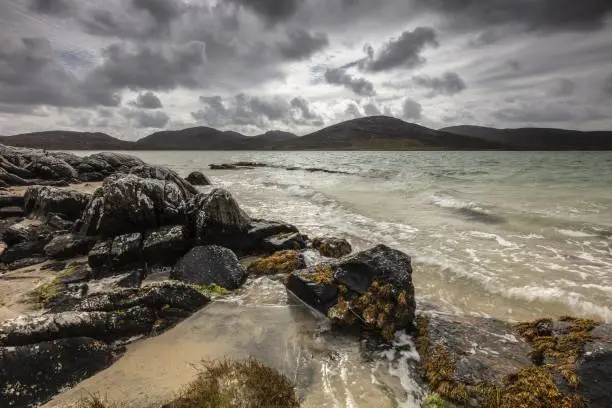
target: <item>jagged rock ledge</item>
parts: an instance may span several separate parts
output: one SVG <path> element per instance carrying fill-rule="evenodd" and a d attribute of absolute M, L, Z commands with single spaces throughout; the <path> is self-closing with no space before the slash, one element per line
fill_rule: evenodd
<path fill-rule="evenodd" d="M 151 166 L 131 156 L 102 153 L 84 158 L 62 153 L 51 153 L 0 146 L 0 180 L 9 185 L 30 185 L 23 196 L 0 192 L 0 215 L 0 266 L 9 279 L 12 270 L 42 263 L 47 279 L 27 294 L 27 300 L 37 306 L 39 310 L 0 323 L 0 406 L 32 407 L 112 364 L 121 354 L 124 343 L 161 333 L 220 295 L 240 287 L 249 276 L 278 275 L 290 291 L 329 318 L 335 328 L 348 334 L 366 333 L 380 343 L 390 340 L 398 330 L 412 334 L 419 352 L 421 375 L 437 400 L 461 407 L 608 407 L 612 378 L 612 327 L 586 319 L 544 319 L 516 326 L 493 319 L 453 316 L 430 311 L 417 311 L 410 256 L 382 244 L 355 254 L 347 240 L 330 237 L 309 238 L 292 225 L 277 221 L 254 219 L 247 215 L 228 191 L 216 187 L 204 193 L 169 169 Z M 92 195 L 61 189 L 54 185 L 82 180 L 104 180 Z M 189 178 L 200 185 L 209 181 L 202 173 Z"/>

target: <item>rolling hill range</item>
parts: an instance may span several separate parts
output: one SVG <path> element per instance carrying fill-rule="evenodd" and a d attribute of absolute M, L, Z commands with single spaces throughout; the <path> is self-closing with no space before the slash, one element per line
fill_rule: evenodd
<path fill-rule="evenodd" d="M 0 137 L 0 143 L 15 146 L 40 148 L 51 150 L 569 150 L 612 150 L 612 132 L 582 132 L 570 130 L 530 128 L 516 129 L 501 129 L 473 126 L 458 126 L 435 130 L 387 116 L 372 116 L 342 122 L 300 137 L 288 132 L 271 131 L 255 136 L 246 136 L 237 132 L 220 130 L 209 127 L 196 127 L 173 131 L 163 131 L 154 133 L 134 142 L 121 140 L 103 133 L 96 133 L 61 131 L 49 131 Z"/>
<path fill-rule="evenodd" d="M 612 150 L 612 131 L 604 131 L 582 132 L 581 131 L 545 128 L 535 128 L 501 129 L 486 127 L 462 125 L 464 126 L 459 126 L 443 128 L 439 131 L 447 132 L 459 135 L 475 137 L 480 139 L 503 144 L 511 148 L 523 150 Z"/>

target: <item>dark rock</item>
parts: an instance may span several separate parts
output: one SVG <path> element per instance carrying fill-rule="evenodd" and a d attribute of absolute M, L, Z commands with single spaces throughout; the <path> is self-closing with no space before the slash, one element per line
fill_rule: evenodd
<path fill-rule="evenodd" d="M 50 262 L 46 264 L 45 264 L 40 267 L 40 270 L 43 271 L 47 270 L 56 272 L 63 271 L 66 267 L 66 262 Z"/>
<path fill-rule="evenodd" d="M 63 218 L 70 220 L 75 220 L 79 218 L 89 203 L 91 196 L 87 194 L 45 186 L 32 186 L 26 190 L 24 196 L 25 202 L 24 207 L 25 213 L 29 216 L 45 216 L 50 213 L 55 213 L 62 214 Z"/>
<path fill-rule="evenodd" d="M 143 178 L 156 179 L 171 182 L 179 186 L 180 190 L 187 192 L 190 195 L 194 195 L 198 193 L 198 191 L 194 186 L 183 179 L 175 172 L 165 167 L 148 165 L 136 166 L 130 170 L 129 174 L 133 174 Z"/>
<path fill-rule="evenodd" d="M 53 231 L 49 226 L 37 220 L 23 220 L 8 227 L 3 234 L 3 239 L 9 246 L 31 241 L 47 241 L 51 239 L 51 235 Z"/>
<path fill-rule="evenodd" d="M 585 345 L 582 358 L 577 362 L 576 369 L 576 373 L 580 381 L 579 392 L 588 403 L 588 408 L 606 408 L 610 406 L 612 395 L 612 324 L 602 324 L 591 331 L 592 340 Z"/>
<path fill-rule="evenodd" d="M 88 263 L 92 270 L 96 271 L 100 270 L 104 270 L 110 268 L 112 264 L 111 251 L 113 240 L 104 240 L 106 241 L 101 241 L 95 244 L 91 250 L 88 255 Z"/>
<path fill-rule="evenodd" d="M 52 239 L 44 248 L 45 255 L 51 258 L 60 259 L 67 259 L 88 253 L 96 243 L 95 238 L 68 233 L 68 234 L 59 235 Z"/>
<path fill-rule="evenodd" d="M 117 172 L 127 172 L 134 167 L 144 165 L 144 162 L 136 157 L 125 154 L 110 152 L 103 152 L 84 157 L 82 161 L 77 168 L 80 174 L 87 173 L 96 173 L 103 174 L 105 177 Z M 96 181 L 100 181 L 104 178 L 95 180 Z"/>
<path fill-rule="evenodd" d="M 69 182 L 74 181 L 78 178 L 78 174 L 76 170 L 62 159 L 48 155 L 41 155 L 33 158 L 33 160 L 24 168 L 34 174 L 36 177 L 47 180 L 64 180 Z"/>
<path fill-rule="evenodd" d="M 266 238 L 283 234 L 299 233 L 298 229 L 292 225 L 280 222 L 257 219 L 253 219 L 250 224 L 247 235 L 248 235 L 250 241 L 257 243 L 261 243 Z"/>
<path fill-rule="evenodd" d="M 45 224 L 55 230 L 64 230 L 66 231 L 71 229 L 74 224 L 74 221 L 65 220 L 61 215 L 53 213 L 49 213 L 46 217 Z"/>
<path fill-rule="evenodd" d="M 344 256 L 348 255 L 352 252 L 352 248 L 348 241 L 344 239 L 329 237 L 320 237 L 314 239 L 312 243 L 313 248 L 317 249 L 323 256 L 333 258 L 340 258 Z"/>
<path fill-rule="evenodd" d="M 145 234 L 143 245 L 143 252 L 144 258 L 149 265 L 174 265 L 177 259 L 183 256 L 190 249 L 191 245 L 190 240 L 185 236 L 187 235 L 184 227 L 180 225 L 163 227 L 158 229 L 149 231 Z"/>
<path fill-rule="evenodd" d="M 64 161 L 65 162 L 75 169 L 79 166 L 78 165 L 82 163 L 83 159 L 83 158 L 74 154 L 65 152 L 51 152 L 46 154 L 48 154 L 48 155 Z"/>
<path fill-rule="evenodd" d="M 45 240 L 39 240 L 37 241 L 28 241 L 19 243 L 8 248 L 3 254 L 1 260 L 6 264 L 12 264 L 18 261 L 28 258 L 35 258 L 36 260 L 45 259 L 44 252 L 44 248 L 47 243 Z M 28 263 L 28 265 L 22 265 L 21 267 L 32 265 L 32 263 Z"/>
<path fill-rule="evenodd" d="M 0 403 L 1 407 L 33 407 L 45 402 L 64 389 L 72 386 L 109 366 L 113 359 L 113 354 L 110 348 L 106 344 L 89 338 L 78 337 L 15 347 L 0 347 Z"/>
<path fill-rule="evenodd" d="M 244 240 L 249 227 L 250 222 L 249 218 L 229 192 L 223 189 L 217 188 L 206 194 L 201 193 L 193 197 L 188 204 L 189 209 L 188 213 L 190 220 L 190 226 L 197 241 L 203 244 L 214 244 L 223 245 L 233 249 L 239 249 L 245 245 Z"/>
<path fill-rule="evenodd" d="M 195 172 L 191 172 L 186 178 L 186 181 L 195 186 L 201 186 L 210 185 L 212 184 L 208 178 L 202 173 L 198 171 L 193 171 Z"/>
<path fill-rule="evenodd" d="M 185 182 L 178 184 L 172 181 L 147 178 L 142 178 L 136 175 L 117 174 L 107 178 L 102 187 L 95 192 L 93 198 L 75 228 L 82 233 L 89 235 L 101 235 L 107 237 L 112 237 L 123 234 L 143 231 L 165 225 L 179 224 L 184 221 L 187 200 L 192 196 L 191 189 L 187 190 L 183 188 L 187 184 L 192 190 L 194 187 Z"/>
<path fill-rule="evenodd" d="M 119 310 L 138 306 L 142 307 L 146 307 L 158 310 L 168 306 L 192 312 L 198 310 L 209 302 L 210 298 L 200 292 L 191 286 L 181 282 L 169 281 L 162 281 L 149 284 L 140 288 L 124 289 L 120 289 L 110 292 L 104 292 L 89 296 L 82 301 L 78 308 L 79 310 L 88 311 L 108 311 Z"/>
<path fill-rule="evenodd" d="M 21 258 L 8 264 L 6 268 L 11 271 L 14 270 L 25 268 L 29 266 L 40 264 L 45 262 L 49 259 L 40 255 L 34 255 L 36 256 Z"/>
<path fill-rule="evenodd" d="M 417 348 L 420 355 L 420 362 L 423 375 L 429 381 L 433 391 L 437 391 L 444 396 L 453 395 L 455 402 L 472 406 L 484 406 L 477 386 L 503 387 L 506 379 L 522 370 L 533 366 L 530 357 L 531 347 L 514 332 L 510 324 L 493 319 L 474 317 L 463 317 L 440 314 L 419 316 L 418 323 L 419 331 L 417 341 Z"/>
<path fill-rule="evenodd" d="M 115 237 L 113 241 L 110 253 L 111 261 L 113 267 L 117 267 L 127 265 L 138 263 L 142 261 L 142 252 L 141 248 L 142 242 L 142 233 L 132 233 L 130 234 L 126 234 Z"/>
<path fill-rule="evenodd" d="M 103 181 L 106 177 L 103 173 L 95 172 L 88 172 L 84 173 L 80 173 L 79 175 L 79 179 L 84 182 L 96 182 Z"/>
<path fill-rule="evenodd" d="M 0 208 L 0 218 L 5 219 L 9 218 L 22 217 L 24 216 L 24 211 L 22 207 L 2 207 L 4 208 Z"/>
<path fill-rule="evenodd" d="M 23 207 L 25 202 L 23 196 L 7 195 L 4 195 L 0 196 L 0 208 L 9 207 Z"/>
<path fill-rule="evenodd" d="M 299 233 L 288 233 L 286 234 L 280 234 L 269 237 L 264 239 L 261 246 L 264 251 L 273 252 L 284 250 L 298 250 L 306 248 L 307 244 L 307 237 Z"/>
<path fill-rule="evenodd" d="M 207 285 L 216 284 L 227 289 L 232 290 L 236 289 L 241 286 L 247 276 L 247 270 L 242 266 L 233 252 L 226 248 L 212 245 L 210 246 L 202 246 L 193 248 L 182 258 L 177 263 L 171 273 L 171 277 L 175 279 L 198 285 Z"/>
<path fill-rule="evenodd" d="M 406 254 L 382 245 L 370 249 L 341 259 L 332 263 L 319 265 L 291 274 L 288 280 L 287 288 L 308 304 L 328 315 L 334 324 L 347 326 L 363 325 L 367 328 L 381 331 L 385 337 L 392 338 L 396 330 L 410 327 L 413 321 L 416 305 L 412 280 L 411 258 Z"/>
<path fill-rule="evenodd" d="M 234 170 L 238 169 L 238 167 L 234 165 L 230 164 L 210 164 L 209 167 L 212 170 Z"/>
<path fill-rule="evenodd" d="M 126 310 L 108 312 L 98 311 L 87 312 L 83 311 L 75 312 L 74 311 L 37 316 L 25 315 L 0 323 L 0 346 L 18 346 L 73 337 L 89 337 L 106 341 L 118 339 L 129 335 L 149 333 L 157 317 L 152 309 L 141 307 L 133 307 Z"/>

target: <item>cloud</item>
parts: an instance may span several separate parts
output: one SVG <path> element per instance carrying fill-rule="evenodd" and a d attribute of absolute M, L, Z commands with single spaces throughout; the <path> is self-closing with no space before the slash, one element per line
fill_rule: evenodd
<path fill-rule="evenodd" d="M 377 116 L 382 114 L 382 111 L 375 104 L 370 102 L 370 103 L 365 104 L 363 107 L 364 112 L 366 116 Z"/>
<path fill-rule="evenodd" d="M 466 89 L 467 86 L 464 80 L 455 72 L 447 72 L 439 77 L 431 77 L 426 75 L 416 76 L 413 79 L 416 84 L 431 90 L 431 96 L 438 95 L 454 95 L 461 92 Z"/>
<path fill-rule="evenodd" d="M 159 24 L 165 25 L 181 14 L 180 6 L 182 3 L 176 0 L 132 0 L 131 5 L 138 10 L 143 10 L 149 13 L 152 18 Z"/>
<path fill-rule="evenodd" d="M 329 39 L 325 33 L 319 33 L 311 34 L 310 32 L 303 30 L 297 30 L 289 32 L 287 41 L 281 42 L 278 44 L 279 50 L 282 56 L 289 60 L 299 60 L 308 58 L 317 52 L 325 48 L 329 45 Z"/>
<path fill-rule="evenodd" d="M 326 83 L 336 85 L 340 85 L 352 90 L 355 94 L 363 96 L 372 96 L 376 94 L 376 92 L 372 83 L 364 78 L 355 77 L 346 73 L 346 71 L 340 68 L 330 68 L 325 71 L 324 76 Z"/>
<path fill-rule="evenodd" d="M 501 121 L 519 123 L 522 125 L 531 125 L 539 123 L 549 124 L 554 123 L 578 123 L 593 120 L 606 119 L 606 115 L 600 109 L 593 107 L 581 105 L 574 102 L 543 101 L 538 99 L 515 98 L 509 104 L 493 112 L 493 117 Z"/>
<path fill-rule="evenodd" d="M 561 78 L 556 80 L 554 84 L 548 93 L 551 96 L 561 97 L 570 96 L 574 94 L 576 89 L 576 83 L 569 79 L 565 78 Z"/>
<path fill-rule="evenodd" d="M 215 127 L 238 126 L 252 126 L 266 130 L 269 126 L 286 125 L 322 126 L 323 122 L 322 117 L 315 111 L 307 100 L 301 97 L 296 97 L 288 99 L 279 96 L 275 97 L 252 96 L 244 94 L 239 94 L 230 98 L 223 98 L 222 96 L 200 97 L 200 101 L 205 106 L 191 114 L 194 119 L 207 125 Z"/>
<path fill-rule="evenodd" d="M 200 74 L 196 71 L 203 65 L 205 58 L 205 46 L 203 42 L 193 42 L 165 47 L 140 44 L 130 45 L 126 43 L 115 43 L 104 50 L 103 54 L 104 62 L 92 72 L 91 78 L 112 88 L 146 89 L 155 90 L 170 90 L 180 87 L 199 87 Z"/>
<path fill-rule="evenodd" d="M 608 95 L 611 96 L 612 96 L 612 73 L 609 75 L 608 75 L 604 82 L 603 87 L 604 92 Z"/>
<path fill-rule="evenodd" d="M 502 24 L 512 24 L 536 31 L 549 32 L 564 30 L 595 30 L 603 27 L 607 17 L 612 11 L 612 3 L 608 0 L 586 0 L 580 1 L 564 0 L 511 1 L 503 0 L 414 0 L 418 9 L 436 12 L 446 17 L 452 25 L 462 28 L 470 28 L 488 26 L 496 26 Z"/>
<path fill-rule="evenodd" d="M 34 12 L 42 14 L 55 15 L 64 15 L 74 11 L 75 5 L 72 0 L 29 0 L 29 8 Z"/>
<path fill-rule="evenodd" d="M 163 107 L 161 102 L 159 98 L 152 92 L 149 91 L 145 93 L 140 93 L 134 101 L 130 102 L 131 105 L 141 108 L 146 109 L 155 109 Z"/>
<path fill-rule="evenodd" d="M 404 100 L 402 114 L 403 112 L 403 118 L 407 120 L 411 120 L 420 119 L 422 116 L 422 105 L 409 97 Z"/>
<path fill-rule="evenodd" d="M 369 55 L 364 59 L 358 62 L 359 67 L 364 70 L 375 72 L 385 71 L 397 68 L 414 68 L 426 62 L 425 58 L 421 54 L 426 46 L 438 47 L 437 35 L 434 29 L 430 27 L 418 27 L 413 31 L 406 31 L 402 33 L 400 37 L 391 39 L 377 52 L 370 46 L 366 46 L 366 53 Z"/>
<path fill-rule="evenodd" d="M 346 108 L 345 110 L 345 114 L 349 116 L 351 118 L 355 118 L 362 117 L 363 115 L 358 105 L 354 102 L 350 102 Z"/>
<path fill-rule="evenodd" d="M 281 0 L 283 1 L 275 0 L 229 0 L 254 12 L 266 21 L 270 25 L 274 25 L 289 18 L 294 15 L 302 3 L 302 0 Z"/>
<path fill-rule="evenodd" d="M 43 38 L 24 38 L 19 40 L 0 42 L 0 97 L 0 102 L 22 105 L 47 105 L 64 107 L 93 106 L 119 106 L 121 99 L 114 90 L 103 87 L 98 87 L 95 81 L 81 80 L 65 69 L 57 60 L 54 52 L 48 40 Z"/>
<path fill-rule="evenodd" d="M 170 119 L 166 113 L 162 111 L 152 111 L 133 109 L 126 109 L 121 112 L 121 115 L 131 120 L 137 128 L 164 128 L 168 123 Z"/>

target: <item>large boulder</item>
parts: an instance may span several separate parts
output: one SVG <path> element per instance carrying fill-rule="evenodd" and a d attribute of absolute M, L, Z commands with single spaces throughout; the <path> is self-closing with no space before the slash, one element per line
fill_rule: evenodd
<path fill-rule="evenodd" d="M 91 196 L 88 194 L 51 187 L 45 186 L 33 186 L 27 188 L 24 194 L 24 206 L 25 214 L 29 216 L 45 216 L 51 213 L 62 214 L 64 219 L 71 220 L 75 220 L 79 218 L 89 203 Z"/>
<path fill-rule="evenodd" d="M 4 407 L 33 407 L 43 403 L 64 389 L 72 386 L 110 365 L 113 360 L 113 354 L 111 348 L 105 344 L 90 338 L 77 337 L 15 347 L 0 347 L 0 405 Z"/>
<path fill-rule="evenodd" d="M 63 180 L 69 182 L 76 181 L 78 178 L 78 174 L 76 170 L 65 161 L 57 157 L 42 154 L 38 156 L 34 156 L 32 161 L 26 166 L 24 168 L 34 174 L 36 177 L 47 180 Z"/>
<path fill-rule="evenodd" d="M 199 243 L 206 244 L 217 244 L 226 246 L 233 249 L 236 249 L 244 245 L 241 241 L 244 239 L 250 224 L 250 219 L 246 213 L 242 210 L 236 201 L 228 191 L 220 188 L 216 188 L 207 194 L 201 193 L 195 196 L 190 200 L 188 213 L 190 218 L 190 226 L 194 232 L 194 236 Z"/>
<path fill-rule="evenodd" d="M 129 172 L 129 174 L 134 174 L 142 178 L 148 178 L 167 181 L 177 184 L 181 189 L 192 195 L 199 193 L 194 186 L 183 179 L 175 172 L 165 167 L 148 165 L 140 165 L 132 168 Z"/>
<path fill-rule="evenodd" d="M 412 281 L 411 258 L 406 254 L 383 245 L 379 245 L 371 249 L 348 256 L 332 263 L 318 265 L 292 273 L 288 280 L 287 288 L 308 304 L 326 314 L 334 324 L 342 326 L 360 326 L 380 332 L 387 338 L 393 338 L 395 331 L 412 326 L 416 306 Z"/>
<path fill-rule="evenodd" d="M 44 248 L 45 255 L 51 258 L 58 259 L 67 259 L 88 253 L 96 243 L 95 237 L 81 236 L 70 233 L 55 236 Z"/>
<path fill-rule="evenodd" d="M 103 152 L 84 157 L 80 163 L 76 167 L 79 173 L 79 178 L 83 181 L 101 181 L 108 176 L 117 172 L 128 172 L 135 167 L 144 165 L 144 162 L 136 157 L 125 154 L 110 152 Z"/>
<path fill-rule="evenodd" d="M 115 237 L 113 241 L 110 253 L 111 260 L 113 267 L 118 267 L 142 262 L 142 252 L 141 248 L 142 242 L 142 234 L 137 232 L 136 233 L 126 234 Z"/>
<path fill-rule="evenodd" d="M 235 254 L 229 249 L 214 245 L 208 246 L 200 246 L 193 248 L 182 258 L 176 264 L 171 273 L 171 278 L 198 285 L 210 285 L 214 284 L 230 290 L 236 289 L 242 285 L 246 279 L 247 275 L 247 271 L 241 264 Z"/>
<path fill-rule="evenodd" d="M 195 172 L 191 172 L 186 178 L 186 181 L 195 186 L 203 186 L 210 185 L 212 184 L 208 178 L 202 173 L 198 171 L 193 171 Z"/>
<path fill-rule="evenodd" d="M 38 240 L 34 241 L 28 241 L 19 243 L 11 246 L 3 252 L 2 256 L 0 259 L 4 264 L 13 264 L 21 260 L 32 259 L 29 261 L 16 265 L 9 269 L 14 269 L 35 264 L 46 258 L 44 251 L 47 241 L 45 240 Z"/>
<path fill-rule="evenodd" d="M 111 237 L 127 233 L 139 232 L 165 225 L 181 224 L 184 220 L 187 201 L 193 196 L 191 188 L 184 188 L 188 183 L 178 183 L 174 181 L 140 177 L 134 174 L 117 174 L 107 178 L 104 182 L 103 186 L 96 191 L 93 198 L 75 228 L 82 233 L 89 235 L 101 235 L 107 237 Z"/>
<path fill-rule="evenodd" d="M 4 230 L 2 238 L 9 246 L 31 241 L 47 241 L 51 239 L 51 235 L 54 230 L 53 228 L 39 220 L 23 220 L 9 226 L 9 227 Z"/>

